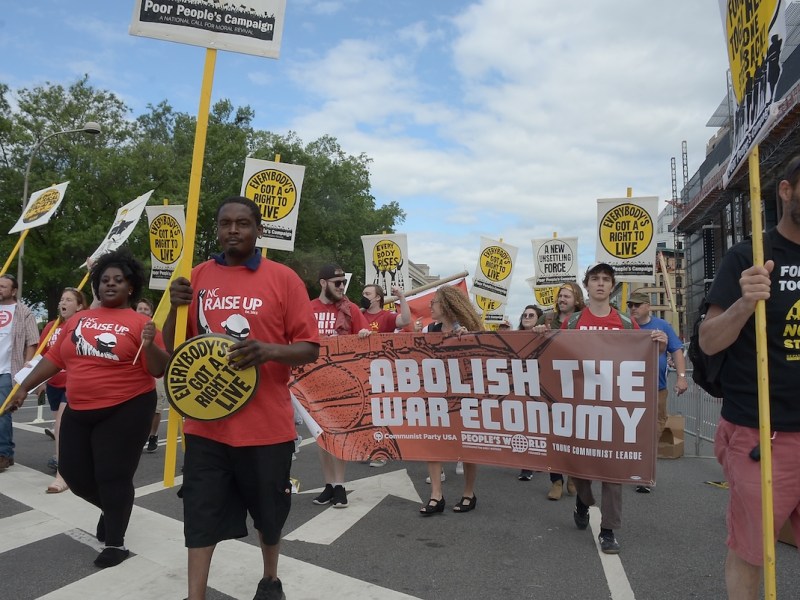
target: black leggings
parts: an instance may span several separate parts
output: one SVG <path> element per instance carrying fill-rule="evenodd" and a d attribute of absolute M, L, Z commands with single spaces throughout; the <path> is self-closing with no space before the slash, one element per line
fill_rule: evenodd
<path fill-rule="evenodd" d="M 59 441 L 59 471 L 73 493 L 100 508 L 104 515 L 106 546 L 122 546 L 132 510 L 134 498 L 133 478 L 141 456 L 142 448 L 148 437 L 156 402 L 156 392 L 151 391 L 116 406 L 93 410 L 74 410 L 68 406 L 62 418 Z"/>

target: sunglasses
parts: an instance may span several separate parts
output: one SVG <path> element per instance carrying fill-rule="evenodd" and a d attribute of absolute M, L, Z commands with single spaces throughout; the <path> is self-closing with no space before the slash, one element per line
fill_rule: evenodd
<path fill-rule="evenodd" d="M 342 287 L 346 284 L 346 280 L 329 280 L 327 281 L 336 287 Z"/>
<path fill-rule="evenodd" d="M 522 315 L 522 318 L 534 318 L 538 316 L 534 313 L 526 313 Z"/>
<path fill-rule="evenodd" d="M 628 302 L 627 305 L 630 308 L 634 308 L 638 307 L 642 305 L 642 303 Z"/>

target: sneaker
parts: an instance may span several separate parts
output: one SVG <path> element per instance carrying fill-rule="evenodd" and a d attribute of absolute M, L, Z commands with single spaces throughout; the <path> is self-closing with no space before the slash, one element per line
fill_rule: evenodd
<path fill-rule="evenodd" d="M 319 505 L 325 505 L 331 502 L 333 498 L 334 494 L 334 487 L 330 484 L 326 484 L 324 489 L 317 497 L 313 499 L 313 503 Z"/>
<path fill-rule="evenodd" d="M 583 530 L 587 529 L 590 520 L 588 507 L 581 502 L 579 498 L 577 498 L 573 516 L 576 527 L 580 530 Z"/>
<path fill-rule="evenodd" d="M 440 481 L 445 483 L 446 479 L 446 475 L 444 469 L 442 468 L 440 476 Z M 426 484 L 430 484 L 431 480 L 430 476 L 427 476 L 425 480 Z"/>
<path fill-rule="evenodd" d="M 531 481 L 533 475 L 533 471 L 529 470 L 521 470 L 518 476 L 518 480 L 521 481 Z"/>
<path fill-rule="evenodd" d="M 463 462 L 459 461 L 456 464 L 455 474 L 459 475 L 463 475 L 464 473 Z"/>
<path fill-rule="evenodd" d="M 3 471 L 9 467 L 14 465 L 14 458 L 12 457 L 4 456 L 0 455 L 0 471 Z"/>
<path fill-rule="evenodd" d="M 157 435 L 150 435 L 145 450 L 148 453 L 153 453 L 157 450 L 158 446 L 158 439 Z"/>
<path fill-rule="evenodd" d="M 620 546 L 612 531 L 607 532 L 601 532 L 598 537 L 600 544 L 601 551 L 606 554 L 618 554 L 620 551 Z"/>
<path fill-rule="evenodd" d="M 336 485 L 333 489 L 333 495 L 332 504 L 334 508 L 344 508 L 348 506 L 348 501 L 345 488 L 340 485 Z"/>
<path fill-rule="evenodd" d="M 636 486 L 636 492 L 639 493 L 643 494 L 647 494 L 651 493 L 651 489 L 649 486 L 639 485 L 640 486 Z"/>
<path fill-rule="evenodd" d="M 371 461 L 370 460 L 369 465 L 370 467 L 374 467 L 378 468 L 383 467 L 387 464 L 387 460 L 385 459 L 375 459 Z"/>
<path fill-rule="evenodd" d="M 567 491 L 568 495 L 573 496 L 575 496 L 577 493 L 575 485 L 571 477 L 568 477 L 567 482 Z"/>
<path fill-rule="evenodd" d="M 280 580 L 269 577 L 261 579 L 258 585 L 256 593 L 253 600 L 285 600 L 286 597 L 282 589 L 282 584 Z"/>
<path fill-rule="evenodd" d="M 547 498 L 552 501 L 558 501 L 562 497 L 563 491 L 563 480 L 558 480 L 552 483 L 551 488 L 547 495 Z"/>

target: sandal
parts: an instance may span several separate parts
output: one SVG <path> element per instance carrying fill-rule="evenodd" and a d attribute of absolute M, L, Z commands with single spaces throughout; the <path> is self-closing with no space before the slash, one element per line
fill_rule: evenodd
<path fill-rule="evenodd" d="M 435 499 L 431 498 L 428 504 L 420 508 L 419 512 L 423 516 L 429 516 L 436 513 L 443 513 L 445 502 L 444 498 L 439 499 Z"/>
<path fill-rule="evenodd" d="M 453 507 L 453 511 L 460 513 L 472 511 L 476 508 L 477 498 L 474 494 L 472 497 L 463 496 L 459 502 Z"/>
<path fill-rule="evenodd" d="M 69 489 L 68 485 L 62 480 L 56 478 L 46 489 L 46 493 L 50 494 L 54 494 L 61 493 Z"/>

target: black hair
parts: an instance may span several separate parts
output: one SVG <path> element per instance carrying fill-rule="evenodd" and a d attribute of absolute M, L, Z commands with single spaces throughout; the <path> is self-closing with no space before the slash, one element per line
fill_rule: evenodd
<path fill-rule="evenodd" d="M 229 204 L 239 204 L 248 208 L 251 212 L 257 227 L 261 225 L 261 211 L 254 201 L 248 198 L 241 196 L 230 196 L 223 200 L 218 207 L 215 216 L 215 223 L 218 222 L 220 213 L 223 207 Z"/>
<path fill-rule="evenodd" d="M 98 259 L 92 268 L 91 273 L 91 283 L 95 296 L 99 297 L 99 287 L 101 278 L 103 274 L 108 268 L 113 267 L 119 268 L 122 272 L 125 279 L 131 287 L 132 293 L 131 292 L 130 302 L 133 306 L 139 300 L 145 281 L 145 273 L 142 264 L 134 258 L 128 249 L 123 247 L 103 255 Z"/>

